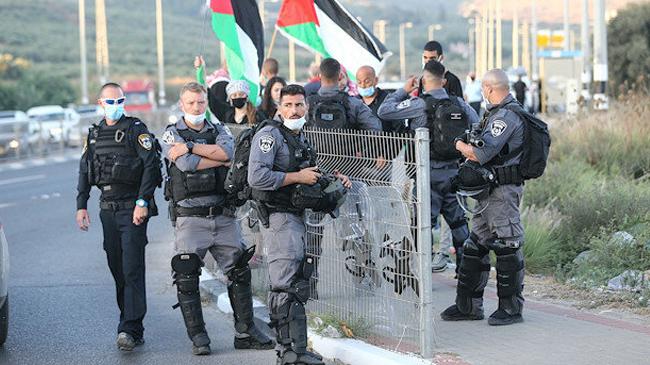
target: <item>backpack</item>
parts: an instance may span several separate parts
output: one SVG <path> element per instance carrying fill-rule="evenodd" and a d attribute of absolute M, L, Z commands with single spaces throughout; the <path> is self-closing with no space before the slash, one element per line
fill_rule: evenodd
<path fill-rule="evenodd" d="M 308 99 L 309 110 L 308 121 L 308 126 L 327 129 L 351 129 L 350 109 L 348 95 L 343 92 L 339 92 L 335 95 L 331 96 L 311 95 Z"/>
<path fill-rule="evenodd" d="M 522 146 L 514 150 L 509 155 L 514 156 L 522 151 L 522 155 L 519 167 L 521 175 L 524 180 L 534 179 L 542 176 L 546 168 L 551 142 L 548 126 L 545 122 L 528 112 L 527 113 L 519 103 L 513 102 L 503 106 L 507 109 L 517 114 L 524 124 L 524 136 Z"/>
<path fill-rule="evenodd" d="M 430 156 L 431 160 L 444 161 L 456 160 L 462 158 L 461 153 L 456 149 L 454 140 L 458 137 L 464 135 L 469 126 L 468 117 L 464 109 L 458 100 L 454 97 L 442 99 L 436 99 L 430 95 L 426 94 L 422 96 L 426 104 L 427 126 L 430 132 Z"/>
<path fill-rule="evenodd" d="M 238 136 L 235 141 L 235 148 L 231 164 L 226 177 L 225 184 L 225 188 L 228 194 L 227 201 L 238 207 L 244 205 L 247 200 L 251 199 L 251 188 L 248 184 L 248 169 L 250 152 L 253 138 L 256 133 L 271 122 L 271 120 L 266 120 L 256 126 L 243 130 Z"/>

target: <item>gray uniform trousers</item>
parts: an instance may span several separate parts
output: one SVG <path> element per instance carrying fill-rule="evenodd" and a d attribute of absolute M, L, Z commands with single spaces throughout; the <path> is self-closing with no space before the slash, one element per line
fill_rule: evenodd
<path fill-rule="evenodd" d="M 215 217 L 178 217 L 176 222 L 175 231 L 175 245 L 174 249 L 176 254 L 187 253 L 195 253 L 203 260 L 208 250 L 214 258 L 224 274 L 227 274 L 235 265 L 245 248 L 242 238 L 241 229 L 235 218 L 224 215 L 219 215 Z"/>
<path fill-rule="evenodd" d="M 524 275 L 524 259 L 521 247 L 524 241 L 524 231 L 520 218 L 519 206 L 523 195 L 523 185 L 503 185 L 495 188 L 486 199 L 478 201 L 477 210 L 486 207 L 484 211 L 475 215 L 472 220 L 472 233 L 464 245 L 463 257 L 459 274 L 456 303 L 462 313 L 475 313 L 482 312 L 483 292 L 488 280 L 490 269 L 490 262 L 489 251 L 493 250 L 496 254 L 497 292 L 499 299 L 499 308 L 504 310 L 511 315 L 520 314 L 523 308 L 524 299 L 522 294 Z"/>
<path fill-rule="evenodd" d="M 295 280 L 302 275 L 301 268 L 301 263 L 305 255 L 305 236 L 306 232 L 303 217 L 289 213 L 271 213 L 269 217 L 269 228 L 261 226 L 261 233 L 267 249 L 268 270 L 271 290 L 268 295 L 269 310 L 273 313 L 292 300 L 287 290 L 291 287 Z M 281 346 L 278 342 L 278 350 L 282 350 Z"/>

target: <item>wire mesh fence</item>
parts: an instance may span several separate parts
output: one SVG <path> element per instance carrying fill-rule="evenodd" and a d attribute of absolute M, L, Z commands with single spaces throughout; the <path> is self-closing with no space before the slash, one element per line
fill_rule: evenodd
<path fill-rule="evenodd" d="M 336 217 L 307 211 L 305 218 L 307 229 L 305 240 L 307 254 L 314 257 L 316 265 L 311 281 L 311 301 L 306 305 L 311 314 L 327 321 L 344 322 L 354 335 L 388 349 L 403 352 L 417 352 L 428 357 L 433 341 L 431 303 L 431 236 L 428 182 L 428 133 L 417 132 L 415 136 L 357 131 L 305 129 L 305 133 L 318 153 L 318 167 L 327 172 L 338 171 L 350 177 L 354 183 Z M 249 209 L 245 208 L 239 213 L 245 238 L 249 244 L 257 243 L 258 261 L 253 266 L 253 286 L 255 294 L 265 297 L 269 286 L 264 244 L 259 237 Z M 425 188 L 416 188 L 416 181 L 420 184 Z"/>

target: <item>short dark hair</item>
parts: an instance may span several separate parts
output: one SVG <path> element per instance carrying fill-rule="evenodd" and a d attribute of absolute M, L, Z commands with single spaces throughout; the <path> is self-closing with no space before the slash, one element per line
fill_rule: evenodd
<path fill-rule="evenodd" d="M 280 94 L 280 101 L 285 95 L 292 96 L 299 95 L 303 95 L 306 99 L 306 92 L 303 86 L 296 84 L 291 84 L 282 88 Z"/>
<path fill-rule="evenodd" d="M 102 94 L 105 89 L 110 88 L 116 88 L 122 90 L 122 88 L 118 83 L 112 82 L 108 82 L 101 86 L 99 93 L 100 98 Z"/>
<path fill-rule="evenodd" d="M 430 41 L 426 43 L 423 50 L 426 51 L 433 51 L 437 52 L 438 55 L 442 55 L 443 53 L 443 49 L 441 45 L 438 41 Z"/>
<path fill-rule="evenodd" d="M 432 60 L 428 62 L 424 65 L 424 70 L 430 73 L 435 77 L 444 78 L 446 69 L 445 68 L 443 64 L 438 61 Z"/>
<path fill-rule="evenodd" d="M 264 60 L 263 65 L 263 70 L 264 70 L 274 75 L 277 75 L 279 71 L 279 62 L 274 58 L 268 58 Z"/>
<path fill-rule="evenodd" d="M 338 81 L 339 76 L 341 69 L 341 65 L 336 59 L 332 58 L 327 58 L 321 61 L 320 68 L 320 72 L 322 78 L 329 81 Z"/>

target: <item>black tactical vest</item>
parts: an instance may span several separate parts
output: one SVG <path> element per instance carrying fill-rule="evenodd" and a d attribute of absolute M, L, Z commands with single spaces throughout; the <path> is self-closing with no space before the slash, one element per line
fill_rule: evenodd
<path fill-rule="evenodd" d="M 326 129 L 351 129 L 355 127 L 352 122 L 350 115 L 349 96 L 343 92 L 339 92 L 331 96 L 313 95 L 308 97 L 309 113 L 307 126 Z"/>
<path fill-rule="evenodd" d="M 131 127 L 137 119 L 126 117 L 122 117 L 117 124 L 110 126 L 103 122 L 98 126 L 90 127 L 89 149 L 91 164 L 89 171 L 89 182 L 102 190 L 102 198 L 109 201 L 112 196 L 132 192 L 137 195 L 143 172 L 143 164 L 137 153 L 134 145 L 135 141 Z"/>
<path fill-rule="evenodd" d="M 308 141 L 301 141 L 300 137 L 287 128 L 278 121 L 273 121 L 267 124 L 279 129 L 283 136 L 285 145 L 287 144 L 289 151 L 289 167 L 282 172 L 297 172 L 304 168 L 316 166 L 317 156 L 315 152 Z M 291 201 L 293 192 L 295 190 L 296 184 L 286 186 L 274 191 L 265 191 L 254 189 L 252 191 L 252 196 L 254 200 L 264 203 L 271 211 L 278 212 L 286 211 L 291 212 L 296 212 L 299 210 L 294 207 Z M 274 166 L 274 171 L 278 171 Z"/>
<path fill-rule="evenodd" d="M 220 167 L 198 170 L 194 172 L 184 172 L 177 168 L 174 163 L 167 162 L 167 172 L 169 180 L 165 189 L 166 198 L 176 203 L 185 199 L 193 197 L 220 195 L 225 194 L 224 181 L 226 177 L 228 169 L 227 167 Z M 177 130 L 178 134 L 187 142 L 192 142 L 196 144 L 215 144 L 218 133 L 216 128 L 210 124 L 211 128 L 207 128 L 206 131 L 201 133 L 190 128 Z"/>

